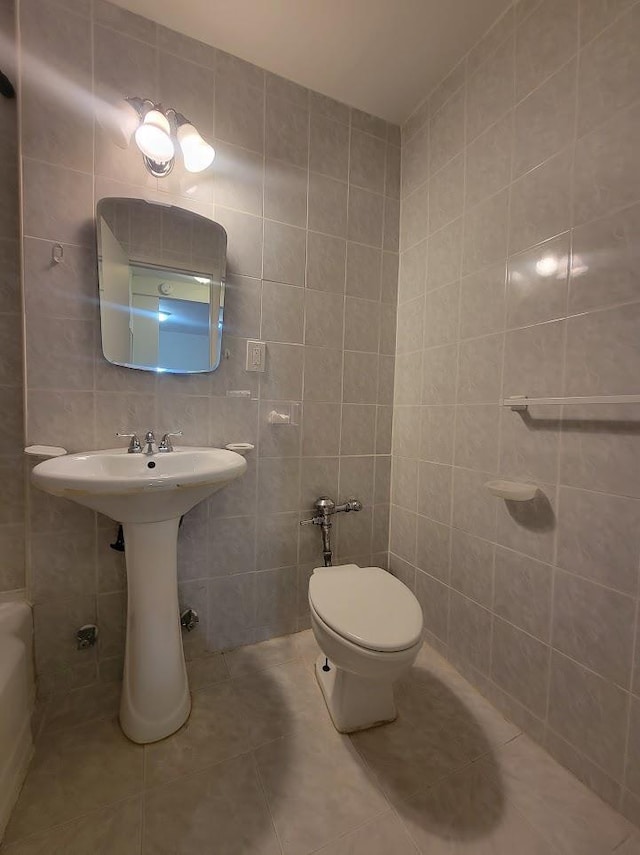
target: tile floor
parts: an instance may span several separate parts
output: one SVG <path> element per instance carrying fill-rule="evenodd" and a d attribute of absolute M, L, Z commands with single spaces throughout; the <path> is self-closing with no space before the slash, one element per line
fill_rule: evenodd
<path fill-rule="evenodd" d="M 2 855 L 190 855 L 197 853 L 216 855 L 473 855 L 640 855 L 640 834 L 501 716 L 443 659 L 425 645 L 411 674 L 398 686 L 399 718 L 395 723 L 345 738 L 332 728 L 311 668 L 318 649 L 309 631 L 189 663 L 194 709 L 186 727 L 166 740 L 143 748 L 130 743 L 121 733 L 113 712 L 117 706 L 117 687 L 107 688 L 100 701 L 103 718 L 87 703 L 49 710 L 31 769 L 8 828 Z"/>

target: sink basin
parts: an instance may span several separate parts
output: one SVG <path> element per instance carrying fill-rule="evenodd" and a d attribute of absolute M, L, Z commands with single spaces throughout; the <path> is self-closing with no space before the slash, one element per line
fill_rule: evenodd
<path fill-rule="evenodd" d="M 149 455 L 128 453 L 120 448 L 68 455 L 44 461 L 35 467 L 32 474 L 32 482 L 44 491 L 70 499 L 94 509 L 120 522 L 147 523 L 180 517 L 202 500 L 246 472 L 246 462 L 242 456 L 234 452 L 216 448 L 179 447 L 170 453 Z"/>
<path fill-rule="evenodd" d="M 242 475 L 246 469 L 246 459 L 232 451 L 214 448 L 180 447 L 168 453 L 129 454 L 123 448 L 67 455 L 45 461 L 34 467 L 31 477 L 34 485 L 49 493 L 69 499 L 98 511 L 123 524 L 127 573 L 127 625 L 125 659 L 120 709 L 120 723 L 126 735 L 135 742 L 148 743 L 164 738 L 177 730 L 188 718 L 191 706 L 182 642 L 177 589 L 177 537 L 181 516 L 201 501 Z"/>

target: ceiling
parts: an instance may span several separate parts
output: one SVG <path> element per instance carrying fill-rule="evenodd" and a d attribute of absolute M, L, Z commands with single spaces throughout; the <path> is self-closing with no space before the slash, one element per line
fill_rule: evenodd
<path fill-rule="evenodd" d="M 180 0 L 114 0 L 117 4 L 185 34 L 218 47 L 308 87 L 378 116 L 400 123 L 406 119 L 421 100 L 453 66 L 509 4 L 509 0 Z"/>

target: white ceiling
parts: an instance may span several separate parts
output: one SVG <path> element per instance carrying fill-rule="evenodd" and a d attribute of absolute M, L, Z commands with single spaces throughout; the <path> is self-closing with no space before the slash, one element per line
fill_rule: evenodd
<path fill-rule="evenodd" d="M 114 0 L 117 4 L 185 34 L 218 47 L 290 79 L 356 107 L 394 122 L 403 122 L 420 101 L 474 43 L 509 4 L 509 0 L 178 0 Z"/>

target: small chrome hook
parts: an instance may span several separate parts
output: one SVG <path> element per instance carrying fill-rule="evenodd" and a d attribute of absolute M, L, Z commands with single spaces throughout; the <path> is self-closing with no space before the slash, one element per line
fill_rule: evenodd
<path fill-rule="evenodd" d="M 57 243 L 52 246 L 52 263 L 59 264 L 63 262 L 64 253 L 64 249 L 62 245 Z"/>

